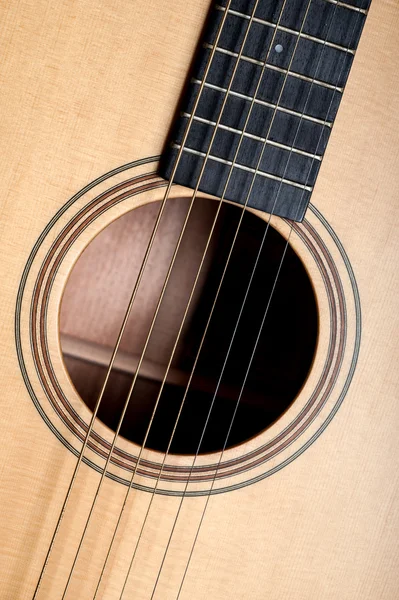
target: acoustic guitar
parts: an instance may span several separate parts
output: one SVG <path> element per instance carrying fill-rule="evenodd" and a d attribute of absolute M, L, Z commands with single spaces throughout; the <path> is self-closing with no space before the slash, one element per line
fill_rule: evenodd
<path fill-rule="evenodd" d="M 178 600 L 395 600 L 398 593 L 398 282 L 399 110 L 398 52 L 399 3 L 393 0 L 315 0 L 174 0 L 73 0 L 11 0 L 2 4 L 1 119 L 1 321 L 0 596 L 2 600 Z"/>

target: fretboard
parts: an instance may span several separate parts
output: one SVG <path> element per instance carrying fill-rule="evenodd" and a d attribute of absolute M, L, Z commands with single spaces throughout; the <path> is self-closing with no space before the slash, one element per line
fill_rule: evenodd
<path fill-rule="evenodd" d="M 207 28 L 196 59 L 191 80 L 181 106 L 180 115 L 173 128 L 172 141 L 161 163 L 161 174 L 170 180 L 178 154 L 179 159 L 174 182 L 221 198 L 297 221 L 303 220 L 312 193 L 364 24 L 370 0 L 348 0 L 344 3 L 333 0 L 277 0 L 260 0 L 253 16 L 255 0 L 233 0 L 227 10 L 228 0 L 220 0 L 211 11 Z M 182 142 L 188 126 L 188 134 L 182 149 Z M 205 73 L 213 52 L 206 78 Z M 217 46 L 215 41 L 220 30 Z"/>

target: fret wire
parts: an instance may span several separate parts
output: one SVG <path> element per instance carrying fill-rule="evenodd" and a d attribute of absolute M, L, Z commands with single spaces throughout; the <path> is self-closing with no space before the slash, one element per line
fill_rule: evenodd
<path fill-rule="evenodd" d="M 303 33 L 305 32 L 299 33 L 299 31 L 280 25 L 278 27 L 277 25 L 269 21 L 256 17 L 253 21 L 271 28 L 298 36 L 301 38 L 309 40 L 319 44 L 325 46 L 331 47 L 340 51 L 347 54 L 349 53 L 355 55 L 355 50 L 349 49 L 348 51 L 344 46 L 331 42 L 323 42 L 323 40 L 309 34 Z M 248 20 L 249 16 L 244 13 L 231 9 L 226 12 L 235 16 Z M 215 9 L 225 13 L 226 8 L 220 5 L 216 5 Z"/>
<path fill-rule="evenodd" d="M 230 90 L 229 95 L 238 97 L 250 101 L 254 100 L 255 104 L 258 104 L 269 108 L 276 109 L 281 112 L 295 116 L 299 117 L 302 116 L 302 113 L 265 101 L 257 98 L 253 99 L 251 96 Z M 327 122 L 321 119 L 304 114 L 303 119 L 331 128 L 332 128 L 333 122 L 329 121 Z M 227 89 L 217 85 L 205 82 L 205 87 L 211 88 L 221 92 L 226 93 Z M 197 85 L 202 85 L 203 81 L 193 78 L 191 81 Z"/>
<path fill-rule="evenodd" d="M 364 14 L 366 17 L 369 11 L 368 9 L 363 9 L 359 7 L 352 5 L 345 3 L 347 2 L 343 2 L 340 0 L 322 0 L 328 3 L 340 6 L 349 10 Z M 233 12 L 232 10 L 228 12 Z"/>
<path fill-rule="evenodd" d="M 241 170 L 260 175 L 266 178 L 278 181 L 297 188 L 311 192 L 313 191 L 313 186 L 309 186 L 287 179 L 282 179 L 281 177 L 273 175 L 259 169 L 256 172 L 256 169 L 243 165 L 235 161 L 233 166 L 232 161 L 215 156 L 211 154 L 208 154 L 208 159 L 223 164 L 236 167 Z M 190 148 L 186 144 L 182 151 L 198 156 L 205 157 L 206 153 Z M 180 151 L 181 145 L 176 143 L 173 143 L 171 147 Z"/>
<path fill-rule="evenodd" d="M 247 138 L 262 142 L 268 145 L 275 146 L 284 150 L 291 151 L 294 153 L 299 154 L 319 161 L 323 160 L 321 155 L 315 155 L 309 152 L 296 148 L 292 148 L 284 144 L 270 140 L 260 136 L 225 125 L 219 123 L 218 128 L 240 135 L 242 135 Z M 198 121 L 207 124 L 211 126 L 215 126 L 216 122 L 195 115 L 193 118 L 194 121 Z M 182 112 L 180 117 L 187 118 L 191 118 L 191 113 Z"/>
<path fill-rule="evenodd" d="M 340 6 L 347 9 L 367 15 L 368 13 L 368 9 L 363 9 L 359 7 L 354 6 L 338 0 L 322 0 L 328 3 Z"/>
<path fill-rule="evenodd" d="M 293 71 L 289 71 L 289 75 L 302 80 L 306 81 L 310 83 L 314 83 L 319 86 L 327 88 L 342 93 L 343 89 L 342 87 L 337 87 L 321 80 L 315 80 L 308 76 Z M 275 65 L 266 65 L 267 69 L 279 72 L 285 74 L 288 72 L 287 69 L 282 68 Z"/>
<path fill-rule="evenodd" d="M 285 74 L 289 73 L 289 75 L 302 80 L 310 82 L 313 82 L 318 85 L 326 88 L 339 91 L 341 94 L 343 88 L 335 86 L 321 80 L 314 80 L 310 77 L 305 75 L 300 74 L 294 71 L 289 71 L 286 69 L 273 65 L 267 64 L 265 68 L 271 70 L 276 71 L 280 73 Z M 249 57 L 242 55 L 241 60 L 263 67 L 264 63 L 262 61 Z M 233 57 L 237 57 L 237 53 L 220 47 L 216 47 L 215 50 L 216 52 L 228 55 Z M 212 50 L 214 46 L 206 42 L 203 44 L 203 48 L 207 49 Z"/>

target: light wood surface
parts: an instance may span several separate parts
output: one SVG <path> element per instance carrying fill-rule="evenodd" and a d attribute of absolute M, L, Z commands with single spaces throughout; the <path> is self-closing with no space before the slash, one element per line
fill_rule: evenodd
<path fill-rule="evenodd" d="M 362 314 L 362 344 L 354 379 L 340 410 L 317 441 L 287 467 L 254 484 L 211 497 L 181 598 L 196 599 L 395 600 L 398 587 L 398 368 L 398 238 L 399 154 L 398 78 L 399 6 L 396 0 L 374 0 L 312 200 L 333 228 L 348 254 L 359 286 Z M 15 349 L 15 308 L 19 286 L 29 255 L 42 231 L 67 200 L 93 180 L 114 168 L 161 152 L 209 4 L 207 0 L 122 2 L 118 0 L 60 2 L 15 0 L 2 4 L 1 120 L 0 271 L 1 427 L 0 490 L 0 597 L 6 600 L 31 599 L 77 459 L 57 438 L 36 409 L 24 382 Z M 106 477 L 67 598 L 91 599 L 127 487 Z M 81 467 L 39 597 L 60 599 L 100 474 L 86 464 Z M 136 206 L 163 198 L 160 188 L 126 201 L 91 224 L 74 245 L 57 274 L 49 304 L 48 342 L 63 389 L 82 418 L 89 419 L 89 412 L 74 392 L 62 361 L 58 337 L 58 312 L 67 276 L 85 246 L 112 220 Z M 155 495 L 125 598 L 149 600 L 180 501 L 177 495 Z M 186 497 L 155 596 L 159 600 L 175 599 L 207 496 Z M 118 598 L 132 551 L 152 495 L 134 489 L 98 597 L 108 599 Z M 320 311 L 320 339 L 313 371 L 298 399 L 299 407 L 313 384 L 328 342 L 327 306 L 322 279 L 296 237 L 292 240 L 314 280 Z M 50 231 L 37 256 L 38 265 L 76 208 L 71 207 Z M 35 281 L 28 279 L 22 324 L 25 357 L 29 350 L 29 297 Z M 52 410 L 48 418 L 75 450 L 80 442 Z M 341 264 L 339 269 L 348 293 L 348 321 L 354 312 L 349 281 Z M 252 439 L 240 448 L 230 450 L 229 459 L 254 448 L 257 442 Z M 265 435 L 277 433 L 289 420 L 288 414 Z M 100 467 L 105 461 L 89 449 L 86 455 Z M 127 477 L 123 467 L 112 465 L 114 476 Z M 112 433 L 100 424 L 98 432 L 110 442 Z M 155 480 L 140 474 L 138 484 L 153 485 Z M 134 171 L 136 175 L 148 173 L 151 167 L 140 164 Z M 217 455 L 200 459 L 200 465 L 217 462 Z M 121 440 L 121 448 L 133 453 L 133 444 Z M 173 197 L 187 197 L 187 190 L 174 190 Z M 34 390 L 46 402 L 44 391 L 34 382 Z M 175 465 L 187 466 L 184 457 L 174 457 Z M 275 226 L 287 234 L 286 226 L 276 221 Z M 353 346 L 352 324 L 347 344 Z M 309 214 L 309 221 L 316 227 L 316 217 Z M 144 457 L 151 460 L 156 453 L 147 452 Z M 172 490 L 184 489 L 180 482 Z"/>

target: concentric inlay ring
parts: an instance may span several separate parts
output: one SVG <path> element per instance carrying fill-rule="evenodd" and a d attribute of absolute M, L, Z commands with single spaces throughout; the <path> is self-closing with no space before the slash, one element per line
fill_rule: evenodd
<path fill-rule="evenodd" d="M 312 276 L 318 280 L 317 295 L 321 319 L 320 336 L 314 368 L 298 397 L 284 416 L 255 438 L 225 452 L 220 463 L 218 454 L 204 455 L 193 463 L 193 457 L 169 457 L 162 469 L 157 493 L 180 494 L 189 478 L 188 495 L 216 493 L 238 488 L 269 476 L 291 462 L 313 443 L 335 415 L 345 396 L 356 365 L 360 341 L 360 305 L 356 283 L 348 258 L 334 232 L 316 209 L 311 207 L 305 221 L 294 224 L 293 244 Z M 65 282 L 77 256 L 97 232 L 119 215 L 143 203 L 162 199 L 165 182 L 156 175 L 157 160 L 148 159 L 124 166 L 95 181 L 72 198 L 55 216 L 43 232 L 31 253 L 23 275 L 18 296 L 16 314 L 16 331 L 17 349 L 22 373 L 32 399 L 48 426 L 69 449 L 78 454 L 88 426 L 90 416 L 87 409 L 73 391 L 60 358 L 56 312 Z M 140 448 L 125 440 L 118 441 L 106 475 L 127 485 L 136 466 Z M 97 422 L 90 436 L 85 462 L 98 470 L 102 469 L 112 442 L 112 432 Z M 163 455 L 147 450 L 140 460 L 134 482 L 136 488 L 152 491 L 163 461 Z M 282 230 L 287 225 L 281 221 Z"/>

